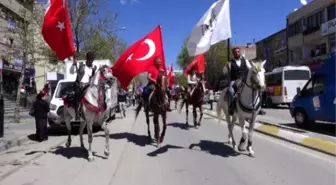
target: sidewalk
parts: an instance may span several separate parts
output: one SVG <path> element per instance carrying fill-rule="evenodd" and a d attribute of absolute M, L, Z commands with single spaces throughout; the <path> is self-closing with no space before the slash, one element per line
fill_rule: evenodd
<path fill-rule="evenodd" d="M 4 137 L 0 139 L 0 153 L 11 148 L 16 146 L 20 146 L 23 143 L 29 140 L 28 136 L 35 133 L 35 121 L 32 117 L 32 119 L 26 120 L 26 122 L 18 123 L 5 123 L 4 128 Z"/>

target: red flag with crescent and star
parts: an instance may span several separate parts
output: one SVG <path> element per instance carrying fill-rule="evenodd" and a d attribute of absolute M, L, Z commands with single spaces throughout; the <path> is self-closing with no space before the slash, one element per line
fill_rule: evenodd
<path fill-rule="evenodd" d="M 201 54 L 195 57 L 192 62 L 188 65 L 184 71 L 184 75 L 187 76 L 190 72 L 190 71 L 194 66 L 196 71 L 196 72 L 201 73 L 205 72 L 204 71 L 205 59 L 204 53 L 202 54 Z"/>
<path fill-rule="evenodd" d="M 48 0 L 48 2 L 46 10 L 42 27 L 42 34 L 44 39 L 49 46 L 55 53 L 57 57 L 61 60 L 63 60 L 74 55 L 75 51 L 73 41 L 69 16 L 67 6 L 64 0 Z"/>
<path fill-rule="evenodd" d="M 169 79 L 169 87 L 172 87 L 174 84 L 173 67 L 173 64 L 172 64 L 168 67 L 167 72 L 167 76 Z"/>
<path fill-rule="evenodd" d="M 126 89 L 129 84 L 134 77 L 141 73 L 146 72 L 150 69 L 151 66 L 154 66 L 154 61 L 157 57 L 161 59 L 162 63 L 160 68 L 165 69 L 165 61 L 163 48 L 163 44 L 161 30 L 161 26 L 157 26 L 154 30 L 139 40 L 127 49 L 120 57 L 112 67 L 113 75 L 117 78 L 124 89 Z"/>

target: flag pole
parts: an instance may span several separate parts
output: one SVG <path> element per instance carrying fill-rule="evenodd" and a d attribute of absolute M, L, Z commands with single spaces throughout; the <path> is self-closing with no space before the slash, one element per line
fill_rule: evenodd
<path fill-rule="evenodd" d="M 231 60 L 230 59 L 230 38 L 228 38 L 227 43 L 227 61 Z"/>

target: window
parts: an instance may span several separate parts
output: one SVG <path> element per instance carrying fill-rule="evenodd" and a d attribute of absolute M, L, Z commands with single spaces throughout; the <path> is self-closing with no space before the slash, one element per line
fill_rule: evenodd
<path fill-rule="evenodd" d="M 67 91 L 71 89 L 72 89 L 72 88 L 74 84 L 74 82 L 62 82 L 64 83 L 60 83 L 56 93 L 55 96 L 55 98 L 60 98 L 65 95 L 66 95 Z"/>
<path fill-rule="evenodd" d="M 327 52 L 326 43 L 321 44 L 317 45 L 316 46 L 315 55 L 312 57 L 316 56 L 325 55 Z"/>
<path fill-rule="evenodd" d="M 294 36 L 302 32 L 302 24 L 301 20 L 299 21 L 298 21 L 293 24 L 289 26 L 288 30 L 289 34 L 288 33 L 289 37 L 290 37 Z"/>
<path fill-rule="evenodd" d="M 329 42 L 329 52 L 332 53 L 332 52 L 336 52 L 336 36 L 334 35 L 330 37 Z"/>
<path fill-rule="evenodd" d="M 336 4 L 332 4 L 334 5 L 330 5 L 327 9 L 327 20 L 329 21 L 335 18 L 336 18 Z"/>
<path fill-rule="evenodd" d="M 284 73 L 284 79 L 287 80 L 309 80 L 310 76 L 310 72 L 305 70 L 286 70 Z"/>
<path fill-rule="evenodd" d="M 323 75 L 315 75 L 307 84 L 303 89 L 301 93 L 304 96 L 311 96 L 315 95 L 322 94 L 324 90 L 325 76 Z"/>
<path fill-rule="evenodd" d="M 266 74 L 266 84 L 269 85 L 282 85 L 282 73 L 275 73 L 271 74 Z"/>

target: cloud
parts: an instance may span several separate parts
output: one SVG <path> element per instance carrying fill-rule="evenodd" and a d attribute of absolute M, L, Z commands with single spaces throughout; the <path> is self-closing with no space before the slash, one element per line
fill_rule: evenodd
<path fill-rule="evenodd" d="M 132 3 L 131 4 L 140 2 L 137 0 L 120 0 L 120 2 L 123 6 L 124 5 L 128 3 Z"/>

